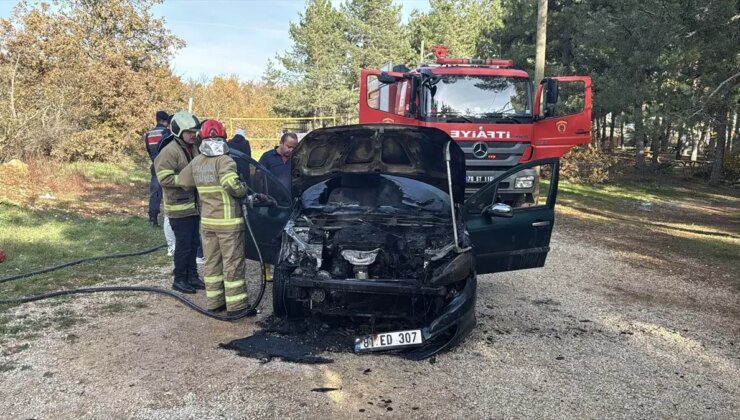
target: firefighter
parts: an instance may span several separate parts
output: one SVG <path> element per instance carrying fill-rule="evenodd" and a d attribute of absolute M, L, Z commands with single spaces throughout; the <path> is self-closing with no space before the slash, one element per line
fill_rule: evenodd
<path fill-rule="evenodd" d="M 169 125 L 170 115 L 164 111 L 159 111 L 155 113 L 156 126 L 144 134 L 143 138 L 147 152 L 152 163 L 150 168 L 151 176 L 149 191 L 149 204 L 148 209 L 149 223 L 155 227 L 159 226 L 158 221 L 162 196 L 162 190 L 155 173 L 153 163 L 159 152 L 159 144 L 160 140 L 169 136 L 170 132 L 168 127 Z"/>
<path fill-rule="evenodd" d="M 247 308 L 247 294 L 245 278 L 245 226 L 240 199 L 246 196 L 246 190 L 238 178 L 236 162 L 228 155 L 229 148 L 226 141 L 226 133 L 222 124 L 215 120 L 205 120 L 201 126 L 200 135 L 202 141 L 199 147 L 200 154 L 179 174 L 178 183 L 183 186 L 197 188 L 201 213 L 202 238 L 205 257 L 204 278 L 206 287 L 207 309 L 214 311 L 226 310 L 228 315 L 237 315 Z"/>
<path fill-rule="evenodd" d="M 193 294 L 198 290 L 206 289 L 203 281 L 198 277 L 196 261 L 196 255 L 199 244 L 199 212 L 196 206 L 196 195 L 195 190 L 182 188 L 178 183 L 178 174 L 199 154 L 195 144 L 200 123 L 195 116 L 185 111 L 180 111 L 171 117 L 171 134 L 160 142 L 159 154 L 155 159 L 154 164 L 157 177 L 163 188 L 164 211 L 175 234 L 174 267 L 174 279 L 172 288 L 183 293 Z"/>

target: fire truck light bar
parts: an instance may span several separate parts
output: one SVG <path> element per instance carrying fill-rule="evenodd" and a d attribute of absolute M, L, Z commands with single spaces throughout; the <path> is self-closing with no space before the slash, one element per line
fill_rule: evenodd
<path fill-rule="evenodd" d="M 437 64 L 444 65 L 460 64 L 475 65 L 489 65 L 503 67 L 513 67 L 513 60 L 503 59 L 479 59 L 451 58 L 447 58 L 447 47 L 443 45 L 436 45 L 434 52 L 437 59 Z"/>

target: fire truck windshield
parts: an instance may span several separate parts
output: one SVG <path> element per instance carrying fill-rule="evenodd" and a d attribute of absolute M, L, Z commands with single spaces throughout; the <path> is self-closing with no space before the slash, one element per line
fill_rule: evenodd
<path fill-rule="evenodd" d="M 435 75 L 430 77 L 422 83 L 423 115 L 426 119 L 434 121 L 475 122 L 507 122 L 520 123 L 532 118 L 531 91 L 531 86 L 528 78 L 476 75 Z"/>

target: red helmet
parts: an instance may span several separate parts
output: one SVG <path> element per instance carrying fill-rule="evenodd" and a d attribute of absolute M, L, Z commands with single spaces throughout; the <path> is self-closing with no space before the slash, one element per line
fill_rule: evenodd
<path fill-rule="evenodd" d="M 200 135 L 202 139 L 212 138 L 216 137 L 225 139 L 227 136 L 225 129 L 221 122 L 214 119 L 210 119 L 205 121 L 201 124 Z"/>

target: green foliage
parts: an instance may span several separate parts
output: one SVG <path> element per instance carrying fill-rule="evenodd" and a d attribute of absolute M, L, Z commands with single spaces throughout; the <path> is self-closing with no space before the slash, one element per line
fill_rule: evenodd
<path fill-rule="evenodd" d="M 347 0 L 338 11 L 329 0 L 310 0 L 298 23 L 291 24 L 290 36 L 293 41 L 293 48 L 283 55 L 279 55 L 266 71 L 265 80 L 276 87 L 277 98 L 274 109 L 277 113 L 295 116 L 324 116 L 353 114 L 357 113 L 359 73 L 361 67 L 375 68 L 389 62 L 396 64 L 408 63 L 412 55 L 405 29 L 400 20 L 400 7 L 394 5 L 391 0 Z"/>
<path fill-rule="evenodd" d="M 724 164 L 724 178 L 729 181 L 733 183 L 740 183 L 740 151 L 736 151 L 730 155 L 726 157 Z"/>
<path fill-rule="evenodd" d="M 501 51 L 496 51 L 488 35 L 502 28 L 503 23 L 502 18 L 503 8 L 499 0 L 430 0 L 431 11 L 424 13 L 414 12 L 409 23 L 409 30 L 411 37 L 411 44 L 415 51 L 419 51 L 423 40 L 427 50 L 439 43 L 448 46 L 450 56 L 461 57 L 474 57 L 478 53 L 484 50 L 492 56 L 497 56 Z"/>
<path fill-rule="evenodd" d="M 278 112 L 293 115 L 308 115 L 323 116 L 330 115 L 337 110 L 341 112 L 349 111 L 357 101 L 350 87 L 352 71 L 346 53 L 351 48 L 345 34 L 347 25 L 344 16 L 334 8 L 329 0 L 311 0 L 298 23 L 292 23 L 290 27 L 290 36 L 294 43 L 292 50 L 276 58 L 283 69 L 273 69 L 267 76 L 268 81 L 277 85 L 286 85 L 291 88 L 278 91 L 278 101 L 275 107 Z"/>

